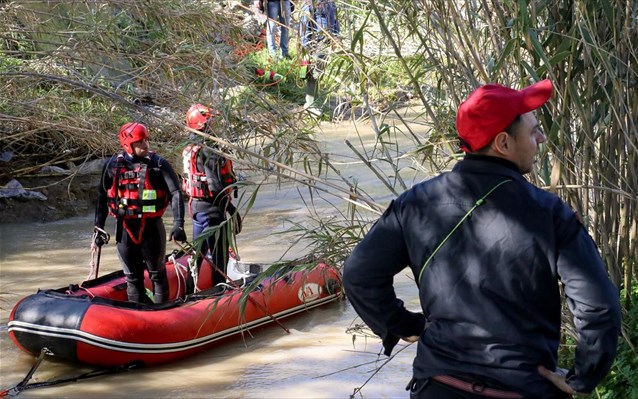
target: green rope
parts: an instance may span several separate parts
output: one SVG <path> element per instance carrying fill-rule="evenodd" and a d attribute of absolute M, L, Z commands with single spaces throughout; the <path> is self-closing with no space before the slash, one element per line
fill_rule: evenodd
<path fill-rule="evenodd" d="M 473 212 L 476 208 L 480 206 L 484 203 L 486 198 L 499 187 L 504 184 L 513 181 L 509 179 L 501 182 L 496 185 L 490 190 L 482 197 L 475 202 L 475 203 L 463 217 L 441 242 L 429 257 L 426 261 L 421 269 L 417 282 L 420 283 L 422 275 L 426 267 L 432 259 L 441 248 L 447 241 L 455 232 L 465 221 Z"/>

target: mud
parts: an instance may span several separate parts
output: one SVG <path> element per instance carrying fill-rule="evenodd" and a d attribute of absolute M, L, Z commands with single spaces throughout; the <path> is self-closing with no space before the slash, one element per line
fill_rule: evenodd
<path fill-rule="evenodd" d="M 13 223 L 48 222 L 59 220 L 75 216 L 86 215 L 93 212 L 97 197 L 97 189 L 99 182 L 99 174 L 85 174 L 87 175 L 64 176 L 45 176 L 21 177 L 20 182 L 25 189 L 29 189 L 44 194 L 47 200 L 16 198 L 0 198 L 0 224 Z"/>

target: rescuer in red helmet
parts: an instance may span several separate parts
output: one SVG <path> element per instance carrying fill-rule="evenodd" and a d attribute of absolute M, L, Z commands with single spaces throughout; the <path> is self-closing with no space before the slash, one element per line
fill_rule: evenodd
<path fill-rule="evenodd" d="M 197 238 L 209 227 L 211 233 L 203 243 L 201 249 L 201 254 L 206 254 L 209 250 L 214 264 L 212 279 L 213 285 L 226 281 L 225 276 L 228 259 L 228 250 L 232 237 L 232 233 L 238 234 L 241 230 L 241 218 L 231 201 L 233 194 L 236 198 L 236 180 L 231 159 L 227 159 L 217 152 L 216 146 L 210 147 L 205 145 L 203 138 L 196 134 L 190 134 L 189 143 L 183 150 L 183 159 L 182 188 L 184 193 L 190 197 L 189 208 L 193 221 L 193 238 Z M 185 122 L 188 127 L 205 133 L 212 134 L 211 122 L 217 114 L 210 108 L 201 104 L 193 104 L 186 113 Z M 202 260 L 199 256 L 197 262 L 198 270 Z M 227 220 L 226 213 L 232 217 Z M 216 225 L 221 227 L 215 230 Z M 227 228 L 232 225 L 232 229 Z"/>
<path fill-rule="evenodd" d="M 156 304 L 169 300 L 169 289 L 165 265 L 166 231 L 162 220 L 162 216 L 170 203 L 173 213 L 174 224 L 168 239 L 183 242 L 187 239 L 184 229 L 184 205 L 178 177 L 169 162 L 154 152 L 150 151 L 148 130 L 142 123 L 132 122 L 123 125 L 119 132 L 119 140 L 123 151 L 113 155 L 103 168 L 101 182 L 99 187 L 95 218 L 95 228 L 103 229 L 108 215 L 115 217 L 117 221 L 116 234 L 117 250 L 126 279 L 128 300 L 132 302 L 153 303 L 145 293 L 144 280 L 144 270 L 147 269 L 153 285 L 153 294 Z"/>

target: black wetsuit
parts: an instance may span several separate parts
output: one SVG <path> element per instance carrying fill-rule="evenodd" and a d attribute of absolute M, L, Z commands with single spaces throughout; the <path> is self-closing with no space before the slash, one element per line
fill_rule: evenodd
<path fill-rule="evenodd" d="M 150 302 L 150 298 L 146 297 L 144 283 L 144 270 L 147 269 L 154 288 L 154 299 L 157 304 L 168 300 L 169 294 L 169 289 L 165 266 L 166 232 L 161 216 L 142 219 L 126 219 L 118 222 L 117 247 L 119 258 L 126 277 L 128 300 L 136 302 Z M 142 159 L 125 154 L 123 158 L 123 164 L 127 170 L 133 170 L 139 162 L 148 164 L 148 178 L 153 188 L 166 192 L 173 212 L 174 224 L 183 227 L 184 221 L 184 205 L 178 177 L 167 160 L 154 153 L 150 153 L 148 157 Z M 115 154 L 105 165 L 102 172 L 102 179 L 99 187 L 95 218 L 95 223 L 97 227 L 103 228 L 108 214 L 108 202 L 107 191 L 111 188 L 121 161 L 117 161 L 119 154 Z M 136 241 L 143 223 L 143 229 L 139 245 Z"/>

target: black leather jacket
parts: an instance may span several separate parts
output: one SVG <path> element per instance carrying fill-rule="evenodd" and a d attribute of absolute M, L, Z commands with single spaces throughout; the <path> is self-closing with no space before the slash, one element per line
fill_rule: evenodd
<path fill-rule="evenodd" d="M 357 312 L 373 331 L 381 337 L 388 353 L 401 336 L 421 335 L 413 368 L 414 378 L 427 378 L 437 375 L 473 376 L 533 398 L 551 397 L 557 392 L 555 387 L 536 371 L 541 364 L 552 371 L 556 368 L 561 318 L 561 283 L 579 335 L 576 357 L 568 375 L 568 383 L 578 392 L 590 392 L 607 373 L 615 357 L 620 328 L 620 308 L 618 292 L 609 279 L 596 246 L 573 212 L 555 195 L 533 186 L 518 171 L 514 165 L 503 159 L 469 155 L 449 172 L 415 186 L 396 199 L 353 251 L 344 266 L 344 282 L 347 296 Z M 392 278 L 408 265 L 420 285 L 419 292 L 422 308 L 429 325 L 422 331 L 423 321 L 416 315 L 407 311 L 392 287 Z M 445 239 L 477 201 L 496 186 L 505 181 L 486 197 L 449 238 Z M 432 258 L 418 280 L 423 265 L 444 240 L 444 244 Z"/>

